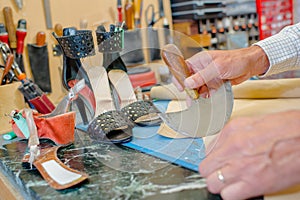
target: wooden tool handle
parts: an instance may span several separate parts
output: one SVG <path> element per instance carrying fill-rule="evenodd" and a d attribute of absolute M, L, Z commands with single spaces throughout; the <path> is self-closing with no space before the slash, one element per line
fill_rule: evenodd
<path fill-rule="evenodd" d="M 7 58 L 4 70 L 0 81 L 0 86 L 2 83 L 4 78 L 12 67 L 12 65 L 14 61 L 14 56 L 13 54 L 9 54 Z"/>
<path fill-rule="evenodd" d="M 125 7 L 125 22 L 127 26 L 128 29 L 133 29 L 134 27 L 134 9 L 133 4 L 131 0 L 127 1 L 126 0 Z"/>
<path fill-rule="evenodd" d="M 184 80 L 190 76 L 192 75 L 188 68 L 188 67 L 181 52 L 176 46 L 172 44 L 167 44 L 162 50 L 162 57 L 164 61 L 173 75 L 185 90 L 190 97 L 194 99 L 198 99 L 199 97 L 198 90 L 196 89 L 189 89 L 185 88 L 184 84 Z"/>
<path fill-rule="evenodd" d="M 136 19 L 140 19 L 141 5 L 142 1 L 141 3 L 141 0 L 135 0 L 134 3 L 134 18 Z"/>
<path fill-rule="evenodd" d="M 6 26 L 8 33 L 10 46 L 12 49 L 16 49 L 17 47 L 16 30 L 15 26 L 14 25 L 12 13 L 12 9 L 9 7 L 4 7 L 3 10 L 4 17 L 6 25 Z"/>
<path fill-rule="evenodd" d="M 40 31 L 40 32 L 37 33 L 36 38 L 36 45 L 39 46 L 44 46 L 46 42 L 46 36 L 45 32 Z"/>
<path fill-rule="evenodd" d="M 64 36 L 63 35 L 63 28 L 61 24 L 56 24 L 54 28 L 54 31 L 58 37 Z"/>

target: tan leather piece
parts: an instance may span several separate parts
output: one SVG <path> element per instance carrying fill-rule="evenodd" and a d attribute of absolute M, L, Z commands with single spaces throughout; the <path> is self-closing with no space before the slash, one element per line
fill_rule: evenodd
<path fill-rule="evenodd" d="M 86 173 L 80 172 L 74 169 L 70 168 L 61 162 L 57 156 L 57 151 L 60 147 L 58 146 L 54 146 L 56 147 L 52 147 L 44 149 L 43 149 L 41 153 L 36 159 L 33 164 L 35 166 L 42 176 L 52 188 L 59 190 L 65 189 L 73 186 L 78 184 L 82 182 L 88 178 L 88 176 Z M 67 174 L 65 173 L 69 173 L 69 177 L 65 176 L 64 184 L 60 183 L 60 178 L 62 177 L 57 177 L 57 175 L 64 176 Z M 49 169 L 54 169 L 55 171 L 54 173 Z M 52 167 L 50 166 L 49 168 L 49 165 L 54 165 Z M 23 163 L 24 161 L 26 162 L 27 161 L 23 159 Z M 48 164 L 47 168 L 45 164 Z"/>
<path fill-rule="evenodd" d="M 58 145 L 66 145 L 74 142 L 75 122 L 75 112 L 68 112 L 63 114 L 50 117 L 47 117 L 47 115 L 43 115 L 35 113 L 34 115 L 34 119 L 37 129 L 39 138 L 49 139 L 56 143 Z M 23 138 L 24 138 L 24 136 L 15 123 L 12 120 L 12 126 L 14 131 L 18 137 Z"/>
<path fill-rule="evenodd" d="M 152 87 L 150 91 L 150 96 L 152 99 L 167 100 L 186 100 L 187 95 L 186 92 L 180 92 L 173 83 L 166 85 L 156 86 Z"/>
<path fill-rule="evenodd" d="M 235 99 L 239 99 L 262 98 L 299 98 L 300 96 L 300 78 L 291 78 L 289 79 L 283 79 L 261 80 L 249 80 L 242 83 L 238 85 L 236 85 L 232 87 Z"/>

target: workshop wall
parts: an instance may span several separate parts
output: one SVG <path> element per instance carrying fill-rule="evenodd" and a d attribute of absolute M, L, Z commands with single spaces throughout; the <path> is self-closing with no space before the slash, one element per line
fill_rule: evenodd
<path fill-rule="evenodd" d="M 1 12 L 5 6 L 11 6 L 13 13 L 13 18 L 16 26 L 19 19 L 23 18 L 27 20 L 27 35 L 25 39 L 25 44 L 30 43 L 35 43 L 36 32 L 43 31 L 46 33 L 46 41 L 48 45 L 50 71 L 51 77 L 52 93 L 47 95 L 54 103 L 58 103 L 65 94 L 66 90 L 62 87 L 61 80 L 60 70 L 62 67 L 62 57 L 53 56 L 52 51 L 52 45 L 57 43 L 52 35 L 53 29 L 47 29 L 43 1 L 29 0 L 23 0 L 23 6 L 20 10 L 15 3 L 18 0 L 0 0 Z M 87 29 L 94 31 L 98 25 L 103 24 L 106 26 L 117 21 L 117 0 L 90 0 L 86 1 L 78 0 L 50 0 L 50 9 L 53 27 L 58 23 L 65 27 L 73 26 L 79 29 L 80 27 L 80 23 L 87 22 Z M 87 63 L 93 65 L 102 65 L 102 57 L 99 52 L 97 55 L 92 57 L 86 58 Z M 25 70 L 29 78 L 33 77 L 30 71 L 27 49 L 25 46 L 24 53 Z M 158 0 L 145 0 L 142 8 L 146 8 L 150 3 L 154 4 L 157 11 L 158 7 Z M 170 13 L 170 4 L 168 0 L 164 0 L 164 4 L 165 14 Z M 0 22 L 5 23 L 2 12 L 0 15 Z M 142 27 L 145 27 L 144 13 L 142 16 Z M 155 26 L 162 26 L 162 21 Z M 125 0 L 121 2 L 125 5 Z"/>

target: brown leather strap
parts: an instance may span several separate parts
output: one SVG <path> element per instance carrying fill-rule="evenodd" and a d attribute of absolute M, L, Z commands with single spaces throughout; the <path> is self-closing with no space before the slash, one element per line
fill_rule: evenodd
<path fill-rule="evenodd" d="M 86 173 L 80 172 L 67 166 L 63 163 L 61 162 L 57 156 L 57 150 L 62 146 L 56 146 L 54 147 L 50 147 L 42 150 L 41 154 L 37 157 L 33 164 L 35 166 L 42 176 L 52 188 L 59 190 L 64 189 L 71 187 L 80 183 L 88 178 L 88 176 Z M 23 159 L 23 161 L 27 161 L 25 160 Z"/>

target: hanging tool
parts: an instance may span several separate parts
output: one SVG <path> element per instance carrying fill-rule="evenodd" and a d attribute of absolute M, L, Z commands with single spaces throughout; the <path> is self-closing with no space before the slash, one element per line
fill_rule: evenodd
<path fill-rule="evenodd" d="M 19 81 L 18 80 L 15 75 L 15 74 L 12 69 L 10 69 L 7 74 L 5 76 L 3 81 L 6 83 L 12 83 L 15 79 L 15 81 Z M 3 55 L 6 50 L 5 46 L 6 47 L 9 49 L 8 44 L 9 43 L 5 43 L 1 41 L 0 42 L 0 52 L 2 56 L 3 60 L 3 63 L 6 63 L 7 57 Z M 3 74 L 5 70 L 5 66 L 0 65 L 0 68 L 3 69 Z M 11 68 L 13 66 L 9 67 Z"/>
<path fill-rule="evenodd" d="M 134 3 L 134 16 L 135 28 L 141 28 L 141 20 L 142 4 L 142 0 L 135 0 Z"/>
<path fill-rule="evenodd" d="M 46 25 L 47 29 L 52 29 L 52 19 L 51 15 L 50 2 L 49 0 L 43 0 L 44 6 L 45 17 L 46 21 Z"/>
<path fill-rule="evenodd" d="M 37 33 L 36 38 L 36 45 L 40 47 L 45 45 L 46 43 L 46 34 L 43 32 L 41 31 Z"/>
<path fill-rule="evenodd" d="M 157 23 L 160 18 L 160 12 L 155 12 L 155 9 L 153 4 L 149 4 L 151 5 L 148 5 L 145 11 L 145 17 L 146 23 L 148 27 L 151 27 L 155 25 L 155 23 Z"/>
<path fill-rule="evenodd" d="M 159 2 L 159 17 L 161 18 L 165 17 L 164 10 L 163 0 L 158 0 Z"/>
<path fill-rule="evenodd" d="M 9 41 L 9 45 L 12 50 L 15 51 L 17 47 L 16 31 L 16 27 L 15 29 L 12 13 L 12 9 L 9 7 L 4 7 L 3 10 L 4 17 L 6 26 L 8 33 Z"/>
<path fill-rule="evenodd" d="M 126 0 L 125 7 L 125 22 L 128 29 L 133 29 L 134 27 L 134 7 L 132 1 L 133 0 Z"/>
<path fill-rule="evenodd" d="M 2 23 L 0 23 L 0 41 L 4 43 L 9 44 L 8 35 L 8 34 L 6 30 L 5 25 Z"/>
<path fill-rule="evenodd" d="M 52 48 L 52 52 L 54 56 L 61 56 L 62 54 L 62 50 L 60 45 L 56 42 L 57 43 L 53 44 Z M 63 36 L 63 28 L 61 24 L 56 24 L 54 28 L 54 31 L 56 35 L 60 37 Z"/>
<path fill-rule="evenodd" d="M 31 80 L 27 79 L 26 74 L 22 72 L 18 65 L 14 60 L 11 66 L 15 75 L 22 84 L 18 89 L 21 91 L 29 105 L 33 108 L 36 108 L 36 110 L 43 114 L 50 113 L 55 107 L 54 105 L 43 92 L 39 87 L 39 86 L 31 81 Z M 0 49 L 2 56 L 4 60 L 7 60 L 10 55 L 13 55 L 8 45 L 4 43 L 0 42 Z"/>
<path fill-rule="evenodd" d="M 18 9 L 20 9 L 20 11 L 23 7 L 23 0 L 14 0 L 16 5 L 17 5 Z"/>
<path fill-rule="evenodd" d="M 23 73 L 15 61 L 16 60 L 14 60 L 11 67 L 12 67 L 13 71 L 15 75 L 18 79 L 18 80 L 22 81 L 27 78 L 26 77 L 25 73 Z M 3 60 L 7 61 L 6 60 L 8 59 L 9 55 L 13 55 L 13 54 L 10 49 L 8 45 L 5 43 L 0 43 L 0 48 Z"/>
<path fill-rule="evenodd" d="M 17 44 L 16 55 L 16 61 L 22 71 L 25 72 L 24 62 L 23 61 L 23 57 L 24 41 L 27 34 L 26 24 L 26 20 L 25 19 L 21 19 L 18 21 L 18 25 L 16 31 Z"/>
<path fill-rule="evenodd" d="M 14 58 L 13 54 L 9 54 L 11 55 L 8 55 L 5 66 L 2 76 L 0 80 L 0 85 L 6 84 L 6 76 L 9 72 L 11 69 L 14 59 Z"/>
<path fill-rule="evenodd" d="M 123 21 L 122 12 L 122 0 L 118 0 L 117 3 L 118 18 L 119 25 L 120 23 L 121 25 Z"/>
<path fill-rule="evenodd" d="M 157 60 L 161 59 L 160 54 L 160 48 L 158 31 L 152 27 L 158 22 L 160 18 L 160 14 L 159 12 L 155 12 L 155 8 L 153 4 L 149 4 L 151 5 L 148 5 L 145 11 L 145 17 L 146 23 L 148 28 L 147 29 L 146 36 L 148 40 L 149 58 L 150 61 Z"/>
<path fill-rule="evenodd" d="M 51 83 L 49 66 L 49 62 L 48 51 L 46 41 L 46 33 L 41 31 L 37 33 L 36 38 L 36 42 L 33 44 L 27 44 L 30 66 L 32 73 L 34 82 L 40 87 L 43 92 L 45 92 L 49 93 L 52 91 L 51 88 Z"/>

